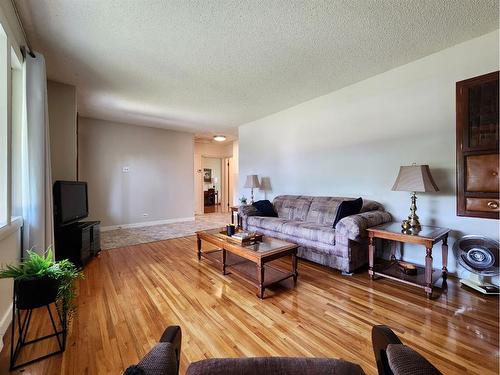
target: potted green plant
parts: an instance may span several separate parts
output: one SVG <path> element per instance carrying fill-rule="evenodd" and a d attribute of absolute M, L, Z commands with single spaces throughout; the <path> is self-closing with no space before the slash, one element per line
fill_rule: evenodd
<path fill-rule="evenodd" d="M 79 278 L 83 278 L 83 274 L 68 260 L 54 261 L 53 253 L 50 247 L 44 254 L 40 255 L 33 251 L 27 251 L 28 257 L 18 265 L 8 265 L 4 268 L 0 270 L 0 278 L 14 278 L 14 290 L 16 298 L 16 306 L 20 309 L 32 309 L 55 302 L 60 313 L 67 323 L 73 314 L 76 308 L 74 303 L 75 295 L 75 280 Z"/>

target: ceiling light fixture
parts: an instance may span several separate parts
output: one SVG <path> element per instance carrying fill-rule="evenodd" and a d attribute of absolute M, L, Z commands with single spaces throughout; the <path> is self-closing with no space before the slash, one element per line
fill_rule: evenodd
<path fill-rule="evenodd" d="M 222 135 L 215 135 L 213 138 L 213 140 L 218 142 L 222 142 L 226 140 L 226 137 Z"/>

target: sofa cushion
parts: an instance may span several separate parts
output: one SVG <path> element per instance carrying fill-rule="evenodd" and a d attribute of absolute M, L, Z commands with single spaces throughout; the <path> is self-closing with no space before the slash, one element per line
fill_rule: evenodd
<path fill-rule="evenodd" d="M 281 230 L 283 233 L 289 236 L 306 239 L 307 240 L 319 242 L 330 245 L 335 245 L 335 230 L 331 227 L 320 224 L 312 223 L 308 222 L 294 221 L 288 221 L 283 223 Z"/>
<path fill-rule="evenodd" d="M 278 217 L 289 220 L 294 220 L 305 221 L 311 204 L 311 199 L 303 198 L 299 196 L 295 198 L 286 196 L 276 197 L 273 204 L 278 215 Z"/>
<path fill-rule="evenodd" d="M 363 200 L 363 205 L 360 212 L 362 213 L 372 211 L 384 211 L 384 209 L 383 205 L 378 202 L 370 200 L 364 199 Z"/>
<path fill-rule="evenodd" d="M 248 375 L 264 375 L 268 374 L 277 375 L 334 375 L 347 374 L 358 375 L 365 374 L 359 365 L 349 362 L 337 359 L 315 358 L 298 358 L 276 357 L 258 357 L 256 358 L 237 358 L 207 359 L 192 363 L 186 371 L 186 375 L 225 375 L 229 374 Z"/>
<path fill-rule="evenodd" d="M 430 362 L 417 352 L 411 348 L 402 344 L 389 344 L 386 351 L 389 367 L 395 375 L 442 375 Z"/>
<path fill-rule="evenodd" d="M 261 228 L 273 231 L 280 232 L 282 231 L 283 224 L 289 220 L 281 218 L 275 217 L 251 216 L 247 218 L 247 225 L 254 227 Z"/>
<path fill-rule="evenodd" d="M 258 216 L 273 217 L 278 217 L 273 205 L 272 204 L 269 200 L 259 200 L 261 201 L 254 202 L 253 205 L 258 211 Z"/>
<path fill-rule="evenodd" d="M 341 203 L 337 211 L 335 219 L 333 223 L 333 227 L 335 228 L 337 223 L 342 219 L 348 216 L 359 214 L 361 210 L 363 205 L 363 201 L 361 197 L 353 200 L 346 200 Z"/>
<path fill-rule="evenodd" d="M 311 204 L 305 221 L 320 224 L 326 225 L 332 227 L 337 213 L 338 208 L 344 199 L 341 198 L 321 199 L 322 197 L 318 199 L 314 199 Z"/>

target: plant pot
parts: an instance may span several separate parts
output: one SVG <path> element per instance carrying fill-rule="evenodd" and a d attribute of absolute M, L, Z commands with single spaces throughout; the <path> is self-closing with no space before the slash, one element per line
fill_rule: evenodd
<path fill-rule="evenodd" d="M 37 279 L 15 281 L 16 307 L 21 310 L 32 309 L 46 305 L 47 305 L 56 301 L 58 290 L 60 284 L 57 280 L 47 277 L 35 278 Z"/>

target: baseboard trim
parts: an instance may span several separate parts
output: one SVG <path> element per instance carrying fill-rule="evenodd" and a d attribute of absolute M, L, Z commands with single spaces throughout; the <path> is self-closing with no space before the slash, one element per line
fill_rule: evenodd
<path fill-rule="evenodd" d="M 140 227 L 159 225 L 165 224 L 169 224 L 181 222 L 194 221 L 196 217 L 192 216 L 193 217 L 177 218 L 154 221 L 134 223 L 118 225 L 107 226 L 101 227 L 101 231 L 104 232 L 119 229 L 135 228 Z"/>
<path fill-rule="evenodd" d="M 12 308 L 13 304 L 10 304 L 7 310 L 2 317 L 0 321 L 0 351 L 2 350 L 4 345 L 3 340 L 5 334 L 11 322 Z"/>

